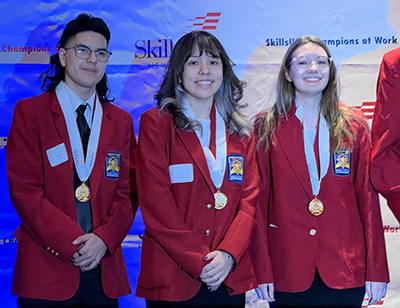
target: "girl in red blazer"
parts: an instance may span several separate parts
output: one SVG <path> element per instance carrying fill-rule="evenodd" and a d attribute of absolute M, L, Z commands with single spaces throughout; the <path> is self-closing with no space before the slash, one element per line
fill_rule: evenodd
<path fill-rule="evenodd" d="M 263 219 L 266 223 L 269 251 L 274 277 L 276 307 L 361 307 L 366 290 L 371 304 L 378 302 L 385 295 L 388 272 L 380 210 L 377 195 L 372 188 L 368 176 L 368 160 L 370 152 L 370 143 L 367 125 L 362 114 L 339 103 L 338 96 L 336 68 L 327 46 L 316 37 L 301 37 L 290 46 L 284 57 L 278 77 L 276 101 L 272 108 L 257 119 L 255 129 L 258 145 L 257 153 L 263 186 L 259 199 L 264 206 Z M 269 286 L 263 283 L 258 287 L 262 296 L 266 297 Z"/>
<path fill-rule="evenodd" d="M 140 272 L 136 295 L 147 299 L 147 307 L 245 307 L 245 291 L 257 286 L 248 250 L 252 230 L 256 199 L 258 192 L 258 179 L 254 139 L 251 135 L 251 124 L 239 111 L 241 106 L 237 103 L 242 96 L 242 84 L 233 73 L 231 61 L 219 41 L 209 33 L 201 31 L 188 33 L 178 41 L 173 49 L 161 87 L 155 96 L 159 106 L 144 113 L 141 118 L 139 143 L 137 152 L 139 201 L 145 225 Z"/>

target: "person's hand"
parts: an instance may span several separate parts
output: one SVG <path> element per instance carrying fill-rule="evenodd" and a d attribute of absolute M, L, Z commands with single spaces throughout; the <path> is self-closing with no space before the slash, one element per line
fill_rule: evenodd
<path fill-rule="evenodd" d="M 274 288 L 273 283 L 267 283 L 263 284 L 260 284 L 255 290 L 260 300 L 268 300 L 268 302 L 272 302 L 275 301 L 274 294 Z"/>
<path fill-rule="evenodd" d="M 378 282 L 366 281 L 365 286 L 366 291 L 369 299 L 369 301 L 368 305 L 372 305 L 378 302 L 386 295 L 387 287 L 387 283 L 383 282 Z"/>
<path fill-rule="evenodd" d="M 202 282 L 207 284 L 208 289 L 212 292 L 218 289 L 229 273 L 232 267 L 232 260 L 227 253 L 223 251 L 216 250 L 207 254 L 204 258 L 204 260 L 211 260 L 211 262 L 204 266 L 202 271 L 199 277 Z"/>
<path fill-rule="evenodd" d="M 80 267 L 82 271 L 89 271 L 97 267 L 101 259 L 104 255 L 107 249 L 107 247 L 103 241 L 100 237 L 93 233 L 89 233 L 78 237 L 74 240 L 72 244 L 76 245 L 80 245 L 80 247 L 74 254 L 71 259 L 71 260 L 75 266 Z"/>

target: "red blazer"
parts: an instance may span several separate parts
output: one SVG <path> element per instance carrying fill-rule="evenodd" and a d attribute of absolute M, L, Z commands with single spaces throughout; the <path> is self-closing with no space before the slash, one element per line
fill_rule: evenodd
<path fill-rule="evenodd" d="M 378 79 L 377 94 L 377 98 L 371 132 L 373 149 L 371 155 L 371 166 L 370 168 L 371 180 L 376 190 L 386 198 L 389 206 L 398 220 L 400 222 L 400 165 L 399 161 L 400 157 L 400 82 L 400 49 L 398 48 L 385 54 L 382 62 Z"/>
<path fill-rule="evenodd" d="M 21 224 L 14 234 L 18 240 L 18 248 L 14 274 L 12 293 L 22 297 L 51 300 L 65 300 L 73 296 L 78 288 L 80 277 L 80 270 L 69 260 L 79 247 L 72 245 L 73 240 L 84 233 L 78 224 L 74 197 L 72 152 L 64 117 L 55 93 L 47 92 L 41 95 L 20 101 L 16 105 L 7 145 L 7 170 L 11 199 L 21 220 Z M 131 293 L 121 245 L 133 222 L 133 211 L 130 192 L 135 183 L 129 178 L 134 175 L 130 167 L 133 151 L 135 147 L 135 140 L 131 116 L 110 103 L 102 103 L 103 115 L 97 156 L 90 178 L 91 201 L 93 232 L 104 241 L 108 249 L 101 262 L 102 283 L 105 294 L 109 297 L 114 298 Z M 121 152 L 121 162 L 118 180 L 105 178 L 105 168 L 106 156 L 109 151 Z M 65 144 L 68 160 L 54 167 L 50 166 L 46 151 L 62 143 Z"/>
<path fill-rule="evenodd" d="M 243 183 L 236 183 L 228 180 L 229 169 L 226 172 L 221 190 L 229 198 L 226 207 L 220 210 L 214 209 L 214 194 L 216 190 L 211 180 L 202 148 L 195 132 L 177 129 L 171 113 L 159 114 L 159 108 L 153 108 L 142 115 L 140 123 L 140 132 L 137 155 L 137 171 L 139 202 L 146 229 L 143 241 L 141 267 L 137 288 L 137 296 L 152 300 L 182 301 L 192 298 L 200 288 L 201 284 L 198 278 L 206 262 L 202 258 L 209 252 L 218 249 L 230 253 L 236 261 L 236 267 L 227 277 L 224 282 L 232 294 L 242 293 L 257 286 L 248 251 L 253 224 L 256 197 L 258 192 L 258 177 L 253 138 L 243 138 L 237 134 L 229 136 L 227 132 L 227 155 L 233 154 L 242 156 L 244 164 Z M 193 182 L 177 183 L 171 184 L 169 165 L 190 164 L 193 168 Z"/>
<path fill-rule="evenodd" d="M 257 154 L 263 186 L 259 199 L 265 208 L 264 215 L 268 225 L 267 231 L 269 250 L 275 282 L 275 290 L 283 292 L 303 292 L 311 286 L 317 268 L 327 287 L 338 289 L 359 287 L 364 285 L 366 281 L 378 281 L 385 282 L 389 280 L 382 223 L 377 195 L 371 187 L 368 175 L 368 165 L 370 150 L 369 136 L 365 122 L 361 114 L 357 113 L 359 120 L 352 123 L 356 133 L 356 140 L 350 156 L 349 175 L 335 175 L 332 153 L 327 175 L 323 178 L 318 196 L 325 208 L 321 216 L 313 216 L 308 211 L 308 203 L 313 199 L 313 195 L 305 155 L 301 124 L 295 114 L 295 107 L 293 103 L 287 119 L 283 117 L 273 136 L 273 144 L 267 152 L 262 146 L 258 149 Z"/>

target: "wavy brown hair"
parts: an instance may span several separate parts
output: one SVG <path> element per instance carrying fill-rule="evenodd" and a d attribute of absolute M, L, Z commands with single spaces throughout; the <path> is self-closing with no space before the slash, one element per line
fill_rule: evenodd
<path fill-rule="evenodd" d="M 183 72 L 185 64 L 195 51 L 197 47 L 201 55 L 204 53 L 209 54 L 216 58 L 220 58 L 223 66 L 223 80 L 221 86 L 214 96 L 214 100 L 216 105 L 231 133 L 238 133 L 244 136 L 250 135 L 252 129 L 251 122 L 239 111 L 246 106 L 239 103 L 243 95 L 243 88 L 244 84 L 238 79 L 233 70 L 232 66 L 234 65 L 222 45 L 216 37 L 210 33 L 205 31 L 194 31 L 184 35 L 178 40 L 173 49 L 167 65 L 163 81 L 161 83 L 159 91 L 154 96 L 161 111 L 169 110 L 173 117 L 178 128 L 185 130 L 193 129 L 199 125 L 196 121 L 192 121 L 187 118 L 183 112 L 182 107 L 182 101 L 184 90 L 180 82 Z"/>

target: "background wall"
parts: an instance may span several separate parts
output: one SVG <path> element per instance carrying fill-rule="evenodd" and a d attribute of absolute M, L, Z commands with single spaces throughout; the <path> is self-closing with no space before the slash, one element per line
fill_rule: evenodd
<path fill-rule="evenodd" d="M 205 29 L 217 36 L 236 65 L 234 69 L 238 76 L 248 82 L 244 99 L 250 106 L 244 112 L 251 116 L 270 105 L 274 98 L 274 80 L 284 52 L 293 40 L 302 35 L 315 35 L 327 42 L 340 73 L 343 102 L 361 108 L 370 120 L 373 113 L 377 73 L 383 53 L 398 46 L 397 33 L 400 29 L 400 0 L 351 0 L 311 0 L 297 1 L 249 0 L 245 1 L 231 0 L 152 0 L 140 1 L 104 0 L 100 1 L 88 0 L 30 0 L 0 0 L 0 106 L 0 137 L 7 137 L 16 100 L 41 93 L 38 75 L 46 69 L 50 55 L 56 52 L 56 43 L 66 23 L 84 11 L 104 19 L 110 28 L 112 35 L 109 49 L 113 52 L 107 70 L 115 104 L 131 113 L 137 133 L 141 113 L 154 105 L 153 96 L 162 77 L 165 65 L 174 44 L 183 34 L 195 30 Z M 11 281 L 17 243 L 11 235 L 20 223 L 9 199 L 5 167 L 5 156 L 4 139 L 0 138 L 0 301 L 3 307 L 16 307 L 16 298 L 11 295 Z M 374 307 L 400 307 L 400 266 L 399 259 L 400 237 L 399 224 L 381 199 L 391 276 L 387 298 Z M 140 238 L 136 235 L 143 234 L 144 229 L 139 212 L 129 235 L 123 245 L 133 290 L 136 284 L 140 258 Z M 144 307 L 144 301 L 132 295 L 120 299 L 121 307 Z M 254 294 L 249 293 L 248 306 L 265 307 L 266 303 L 255 301 Z"/>

